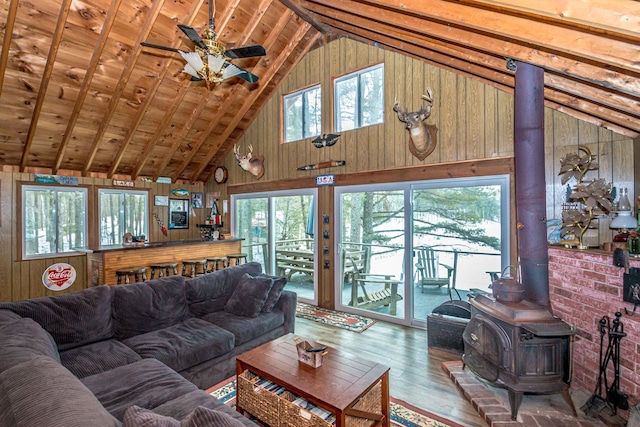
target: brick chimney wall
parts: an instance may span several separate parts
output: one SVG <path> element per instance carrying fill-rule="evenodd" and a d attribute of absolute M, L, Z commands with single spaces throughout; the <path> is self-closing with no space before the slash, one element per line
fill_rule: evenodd
<path fill-rule="evenodd" d="M 621 321 L 627 336 L 621 339 L 620 359 L 621 369 L 620 390 L 629 396 L 629 405 L 638 405 L 640 390 L 640 307 L 634 316 L 625 315 L 624 308 L 632 310 L 634 305 L 623 301 L 623 279 L 624 269 L 613 265 L 613 258 L 611 253 L 595 250 L 583 251 L 558 247 L 549 247 L 549 277 L 550 299 L 553 314 L 570 324 L 576 326 L 579 332 L 573 348 L 573 366 L 572 387 L 586 390 L 590 395 L 594 392 L 598 377 L 600 344 L 599 321 L 605 315 L 614 320 L 616 311 L 622 312 Z M 640 259 L 631 259 L 630 267 L 640 267 Z M 609 370 L 608 375 L 609 385 L 614 378 L 613 371 Z M 608 342 L 608 334 L 604 338 L 605 352 Z M 576 402 L 577 407 L 585 402 Z"/>

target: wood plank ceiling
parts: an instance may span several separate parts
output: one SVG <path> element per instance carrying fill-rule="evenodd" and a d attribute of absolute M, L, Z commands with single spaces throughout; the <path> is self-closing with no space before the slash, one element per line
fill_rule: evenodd
<path fill-rule="evenodd" d="M 436 0 L 428 2 L 421 0 L 218 0 L 215 4 L 215 31 L 228 48 L 254 44 L 264 45 L 267 56 L 232 60 L 261 78 L 254 85 L 234 77 L 208 90 L 202 82 L 192 82 L 182 70 L 184 62 L 178 54 L 139 46 L 143 40 L 192 52 L 194 46 L 175 25 L 181 23 L 193 26 L 199 34 L 208 26 L 208 4 L 206 0 L 0 0 L 0 26 L 2 41 L 0 60 L 0 165 L 5 168 L 61 174 L 70 171 L 87 176 L 139 178 L 165 176 L 184 182 L 205 182 L 289 72 L 309 50 L 340 37 L 348 37 L 420 59 L 511 92 L 514 86 L 514 72 L 506 67 L 507 58 L 532 63 L 545 69 L 545 98 L 548 106 L 630 137 L 640 134 L 640 2 L 629 0 Z"/>

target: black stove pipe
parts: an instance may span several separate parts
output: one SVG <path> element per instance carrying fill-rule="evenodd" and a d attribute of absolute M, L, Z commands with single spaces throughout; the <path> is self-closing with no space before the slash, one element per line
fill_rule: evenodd
<path fill-rule="evenodd" d="M 544 71 L 540 67 L 516 61 L 514 113 L 516 209 L 518 229 L 518 246 L 521 274 L 520 280 L 525 288 L 524 299 L 542 306 L 550 307 L 548 263 L 548 251 L 546 233 L 546 197 L 544 139 Z"/>

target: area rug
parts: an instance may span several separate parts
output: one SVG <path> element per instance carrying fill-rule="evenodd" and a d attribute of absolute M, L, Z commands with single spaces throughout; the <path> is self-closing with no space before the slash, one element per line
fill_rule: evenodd
<path fill-rule="evenodd" d="M 303 303 L 297 302 L 296 316 L 318 322 L 324 324 L 360 333 L 374 324 L 376 320 L 358 315 L 331 310 L 318 307 Z"/>
<path fill-rule="evenodd" d="M 462 427 L 460 424 L 446 420 L 436 415 L 410 405 L 404 402 L 390 397 L 390 408 L 391 426 L 396 427 Z M 206 391 L 228 406 L 235 408 L 236 396 L 236 381 L 234 376 L 218 384 Z"/>

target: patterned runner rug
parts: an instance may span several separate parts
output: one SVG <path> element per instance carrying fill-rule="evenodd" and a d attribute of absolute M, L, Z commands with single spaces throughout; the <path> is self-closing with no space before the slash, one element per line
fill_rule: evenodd
<path fill-rule="evenodd" d="M 390 406 L 391 422 L 391 426 L 396 427 L 462 427 L 460 424 L 453 422 L 410 405 L 404 402 L 390 397 L 391 402 Z M 236 397 L 236 385 L 235 376 L 217 384 L 206 391 L 230 407 L 235 407 Z"/>
<path fill-rule="evenodd" d="M 349 330 L 360 333 L 374 324 L 376 320 L 358 315 L 330 310 L 299 302 L 297 304 L 296 316 L 318 322 L 324 324 Z"/>

